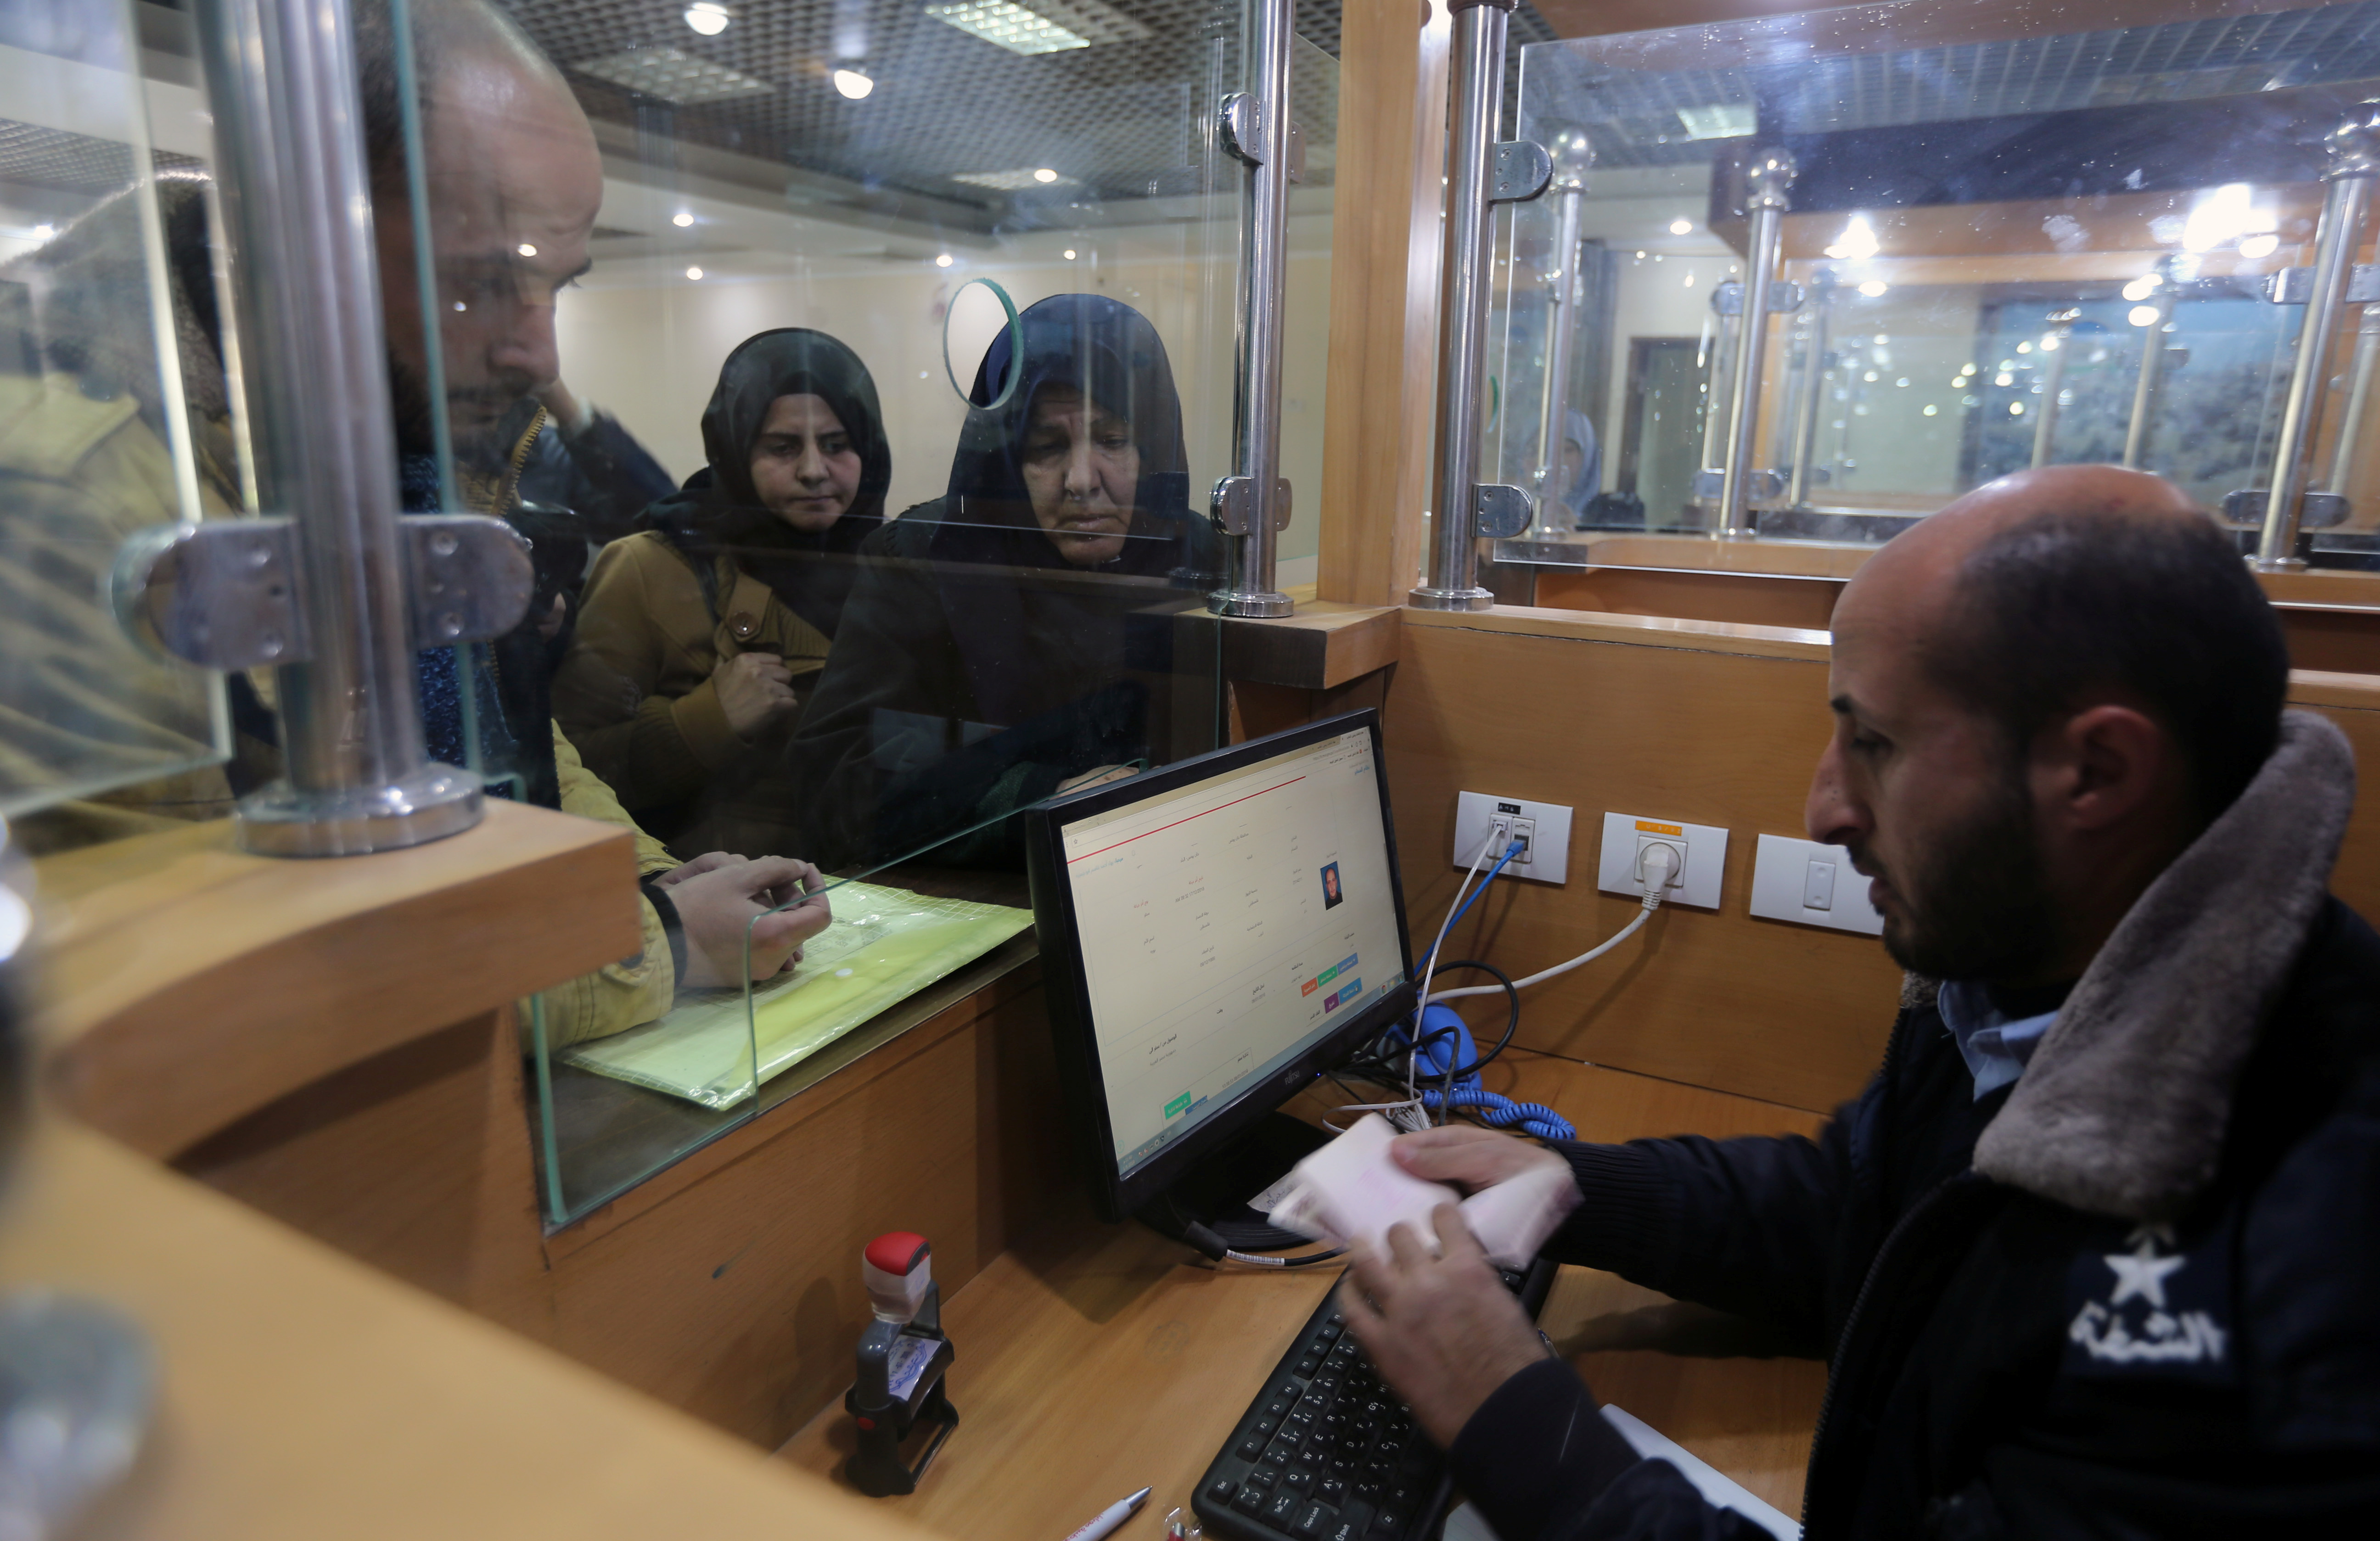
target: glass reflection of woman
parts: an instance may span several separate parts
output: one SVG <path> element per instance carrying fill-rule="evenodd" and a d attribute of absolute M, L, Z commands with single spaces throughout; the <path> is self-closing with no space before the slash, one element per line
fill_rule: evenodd
<path fill-rule="evenodd" d="M 784 757 L 803 701 L 841 628 L 862 540 L 880 525 L 892 463 L 874 382 L 860 358 L 833 336 L 793 327 L 749 337 L 728 357 L 701 425 L 709 466 L 645 513 L 642 530 L 604 549 L 588 583 L 574 646 L 555 682 L 555 715 L 592 769 L 646 826 L 681 854 L 723 848 L 748 855 L 803 854 L 801 807 Z"/>
<path fill-rule="evenodd" d="M 990 346 L 977 373 L 944 498 L 910 509 L 870 540 L 844 629 L 795 745 L 829 836 L 820 852 L 833 865 L 890 856 L 1025 807 L 1052 794 L 1124 773 L 1150 753 L 1151 697 L 1171 673 L 1171 612 L 1193 603 L 1220 568 L 1220 546 L 1206 518 L 1191 516 L 1179 400 L 1161 338 L 1139 312 L 1102 296 L 1064 294 L 1033 305 Z M 937 852 L 937 861 L 1004 863 L 1017 855 L 1009 834 L 997 829 Z"/>

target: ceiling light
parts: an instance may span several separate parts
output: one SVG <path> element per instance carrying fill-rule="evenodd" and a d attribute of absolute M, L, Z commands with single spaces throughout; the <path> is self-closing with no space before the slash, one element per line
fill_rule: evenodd
<path fill-rule="evenodd" d="M 1035 169 L 1031 174 L 1035 182 L 1047 185 L 1056 182 L 1059 178 L 1058 174 L 1054 169 L 1044 167 Z"/>
<path fill-rule="evenodd" d="M 1066 249 L 1063 252 L 1063 258 L 1067 261 L 1075 261 L 1077 254 L 1075 249 Z"/>
<path fill-rule="evenodd" d="M 726 8 L 713 0 L 696 0 L 683 14 L 684 23 L 698 33 L 707 37 L 719 35 L 730 25 L 732 18 Z"/>
<path fill-rule="evenodd" d="M 1692 221 L 1681 216 L 1670 223 L 1669 229 L 1671 234 L 1682 236 L 1691 233 L 1694 227 Z"/>
<path fill-rule="evenodd" d="M 767 82 L 668 47 L 633 49 L 572 66 L 577 72 L 642 94 L 677 104 L 699 104 L 774 91 Z"/>
<path fill-rule="evenodd" d="M 1049 167 L 1025 168 L 953 174 L 951 179 L 972 186 L 998 191 L 1015 191 L 1053 185 L 1076 186 L 1075 179 L 1064 176 Z"/>
<path fill-rule="evenodd" d="M 516 248 L 517 253 L 523 257 L 535 257 L 538 253 L 537 246 L 528 243 L 521 243 Z"/>
<path fill-rule="evenodd" d="M 54 237 L 56 232 L 55 224 L 43 222 L 33 226 L 31 233 L 33 239 L 45 241 Z"/>
<path fill-rule="evenodd" d="M 1692 287 L 1694 282 L 1694 274 L 1690 271 L 1684 275 L 1683 286 Z"/>
<path fill-rule="evenodd" d="M 1826 256 L 1835 259 L 1858 261 L 1874 257 L 1879 249 L 1880 244 L 1872 225 L 1864 214 L 1854 214 L 1847 224 L 1841 235 L 1835 243 L 1824 249 Z"/>
<path fill-rule="evenodd" d="M 1994 380 L 1995 386 L 2007 387 L 2013 383 L 2013 373 L 2003 371 L 1995 375 Z"/>
<path fill-rule="evenodd" d="M 846 98 L 856 101 L 865 99 L 873 90 L 874 82 L 871 77 L 857 68 L 844 67 L 832 71 L 832 80 L 838 92 Z"/>
<path fill-rule="evenodd" d="M 1014 53 L 1027 55 L 1090 47 L 1092 40 L 1044 16 L 1006 0 L 955 0 L 952 3 L 928 4 L 923 14 Z"/>
<path fill-rule="evenodd" d="M 941 268 L 947 268 L 953 265 L 953 260 L 951 254 L 945 252 L 937 255 L 934 260 L 935 265 Z"/>
<path fill-rule="evenodd" d="M 2240 240 L 2238 249 L 2240 257 L 2252 260 L 2261 259 L 2271 255 L 2277 250 L 2280 241 L 2278 235 L 2274 233 L 2264 233 L 2246 237 Z"/>
<path fill-rule="evenodd" d="M 2160 285 L 2162 279 L 2159 273 L 2154 272 L 2141 275 L 2129 283 L 2120 291 L 2125 299 L 2136 302 L 2144 299 Z"/>
<path fill-rule="evenodd" d="M 2231 241 L 2269 223 L 2257 215 L 2252 206 L 2254 189 L 2246 183 L 2222 185 L 2201 196 L 2192 209 L 2183 230 L 2181 244 L 2189 251 L 2203 252 Z"/>
<path fill-rule="evenodd" d="M 1858 291 L 1862 296 L 1872 298 L 1882 297 L 1888 290 L 1888 286 L 1886 283 L 1876 280 L 1871 280 L 1858 285 Z"/>
<path fill-rule="evenodd" d="M 1923 416 L 1933 417 L 1937 415 L 1937 406 L 1933 404 L 1928 404 L 1924 407 Z"/>
<path fill-rule="evenodd" d="M 2016 352 L 2021 355 L 2029 353 L 2033 351 L 2033 345 L 2029 340 L 2017 344 Z"/>
<path fill-rule="evenodd" d="M 689 266 L 685 270 L 686 278 L 692 281 L 700 281 L 704 275 L 704 270 L 698 266 Z"/>
<path fill-rule="evenodd" d="M 2143 304 L 2133 308 L 2128 314 L 2129 323 L 2136 327 L 2148 327 L 2155 325 L 2162 318 L 2159 309 L 2153 305 Z"/>
<path fill-rule="evenodd" d="M 691 227 L 695 223 L 695 217 L 691 212 L 681 211 L 672 217 L 673 224 L 681 228 Z"/>
<path fill-rule="evenodd" d="M 1693 107 L 1682 107 L 1674 109 L 1690 140 L 1701 140 L 1751 136 L 1755 132 L 1756 121 L 1755 105 L 1747 103 Z"/>
<path fill-rule="evenodd" d="M 2043 352 L 2057 351 L 2061 346 L 2060 340 L 2055 334 L 2044 337 L 2038 346 Z"/>
<path fill-rule="evenodd" d="M 2025 406 L 2021 402 L 2011 402 L 2009 406 L 2009 414 L 2013 417 L 2023 415 Z"/>

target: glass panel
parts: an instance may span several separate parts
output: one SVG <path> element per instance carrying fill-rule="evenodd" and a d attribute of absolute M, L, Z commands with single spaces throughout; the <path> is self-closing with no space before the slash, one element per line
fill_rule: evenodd
<path fill-rule="evenodd" d="M 1293 488 L 1293 523 L 1278 539 L 1277 585 L 1288 590 L 1318 581 L 1330 306 L 1331 240 L 1337 144 L 1339 60 L 1302 36 L 1293 40 L 1291 56 L 1292 114 L 1304 143 L 1305 171 L 1291 191 L 1288 225 L 1281 451 L 1281 473 Z"/>
<path fill-rule="evenodd" d="M 1596 152 L 1581 207 L 1565 407 L 1601 446 L 1598 494 L 1564 508 L 1552 547 L 1503 554 L 1566 564 L 1676 564 L 1678 549 L 1612 536 L 1713 528 L 1738 319 L 1717 315 L 1744 270 L 1753 236 L 1741 194 L 1750 148 L 1784 146 L 1799 164 L 1781 232 L 1779 307 L 1753 322 L 1764 331 L 1752 499 L 1763 540 L 1876 543 L 1981 482 L 2033 465 L 2135 459 L 2215 509 L 2234 491 L 2265 488 L 2303 305 L 2268 298 L 2267 279 L 2310 262 L 2322 200 L 2320 140 L 2380 78 L 2380 52 L 2362 5 L 2084 30 L 2070 6 L 2023 0 L 2012 6 L 1894 5 L 1529 46 L 1521 51 L 1520 133 L 1546 144 L 1583 136 Z M 1500 337 L 1504 413 L 1490 443 L 1508 482 L 1540 475 L 1562 208 L 1558 191 L 1509 215 Z M 2349 515 L 2313 540 L 2317 565 L 2368 565 L 2380 519 L 2380 471 L 2339 423 L 2372 407 L 2370 387 L 2355 398 L 2358 315 L 2349 307 L 2317 446 L 2315 485 L 2348 494 Z"/>
<path fill-rule="evenodd" d="M 233 795 L 270 775 L 269 764 L 225 765 L 233 741 L 223 684 L 206 672 L 144 653 L 116 624 L 104 584 L 123 540 L 144 529 L 240 511 L 239 458 L 216 344 L 218 307 L 207 254 L 202 132 L 194 132 L 187 89 L 155 86 L 171 115 L 170 148 L 152 143 L 138 38 L 128 5 L 19 0 L 0 10 L 0 811 L 35 854 L 186 819 L 227 816 Z M 168 263 L 164 235 L 177 232 L 177 261 Z"/>
<path fill-rule="evenodd" d="M 1242 81 L 1239 6 L 1179 6 L 1158 22 L 1085 0 L 1049 8 L 787 3 L 615 12 L 562 0 L 516 0 L 501 18 L 444 0 L 412 0 L 396 32 L 367 43 L 405 82 L 378 113 L 387 156 L 379 213 L 410 506 L 498 512 L 534 542 L 541 584 L 531 621 L 511 638 L 421 666 L 429 738 L 530 800 L 640 827 L 649 935 L 640 954 L 543 995 L 526 1029 L 539 1105 L 542 1203 L 560 1224 L 989 980 L 1032 949 L 1015 813 L 1057 790 L 1215 746 L 1223 722 L 1216 625 L 1203 601 L 1222 568 L 1203 491 L 1230 469 L 1241 169 L 1214 142 L 1214 106 Z M 1295 205 L 1317 356 L 1303 381 L 1309 500 L 1318 494 L 1334 64 L 1301 56 L 1296 95 L 1315 173 Z"/>

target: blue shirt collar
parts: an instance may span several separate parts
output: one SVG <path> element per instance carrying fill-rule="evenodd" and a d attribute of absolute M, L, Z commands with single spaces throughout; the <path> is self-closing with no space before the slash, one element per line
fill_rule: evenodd
<path fill-rule="evenodd" d="M 1998 1009 L 1985 985 L 1978 981 L 1947 981 L 1938 989 L 1937 1008 L 1972 1073 L 1976 1098 L 2019 1079 L 2038 1042 L 2057 1018 L 2058 1010 L 2021 1018 L 2010 1018 Z"/>

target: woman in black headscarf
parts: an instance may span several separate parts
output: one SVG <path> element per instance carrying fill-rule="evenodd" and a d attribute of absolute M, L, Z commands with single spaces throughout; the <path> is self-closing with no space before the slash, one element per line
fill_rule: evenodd
<path fill-rule="evenodd" d="M 1163 344 L 1149 322 L 1127 306 L 1097 295 L 1062 295 L 1031 306 L 990 346 L 976 376 L 945 497 L 909 510 L 869 540 L 844 634 L 794 745 L 815 807 L 820 854 L 835 866 L 892 857 L 975 828 L 980 834 L 940 847 L 933 860 L 1006 863 L 1019 855 L 1011 832 L 993 822 L 1058 791 L 1169 752 L 1150 733 L 1171 714 L 1152 705 L 1171 685 L 1173 613 L 1198 604 L 1220 569 L 1220 548 L 1208 520 L 1190 514 L 1180 404 Z"/>
<path fill-rule="evenodd" d="M 795 722 L 842 625 L 861 542 L 881 524 L 892 464 L 875 386 L 863 362 L 833 336 L 790 327 L 756 334 L 729 355 L 701 424 L 709 465 L 644 515 L 644 529 L 604 549 L 588 583 L 575 641 L 554 684 L 554 714 L 585 759 L 646 828 L 681 854 L 723 848 L 748 855 L 799 854 L 804 824 L 784 757 Z"/>

